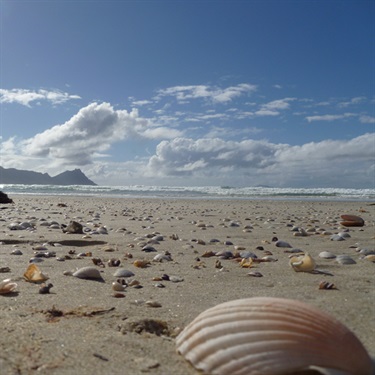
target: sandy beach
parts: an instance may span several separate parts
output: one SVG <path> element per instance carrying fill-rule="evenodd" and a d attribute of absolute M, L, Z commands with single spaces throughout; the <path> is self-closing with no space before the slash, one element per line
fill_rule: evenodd
<path fill-rule="evenodd" d="M 365 202 L 218 200 L 138 199 L 85 197 L 12 196 L 14 205 L 0 205 L 0 280 L 10 278 L 18 284 L 16 293 L 0 295 L 0 318 L 2 330 L 0 337 L 0 374 L 91 374 L 198 374 L 177 352 L 174 339 L 178 333 L 201 312 L 222 302 L 258 296 L 284 297 L 307 302 L 337 318 L 358 336 L 371 356 L 375 357 L 375 263 L 363 258 L 363 249 L 375 250 L 375 206 Z M 37 251 L 56 253 L 36 264 L 49 278 L 46 282 L 54 285 L 48 294 L 39 294 L 40 284 L 25 281 L 23 275 Z M 310 254 L 317 263 L 317 268 L 329 274 L 295 272 L 289 264 L 290 249 L 299 249 Z M 365 226 L 348 228 L 348 237 L 340 242 L 332 240 L 331 235 L 342 232 L 344 228 L 339 224 L 341 214 L 356 214 L 365 220 Z M 64 274 L 86 266 L 94 266 L 100 271 L 103 281 L 86 280 Z M 135 275 L 124 279 L 129 285 L 123 292 L 112 291 L 112 283 L 119 278 L 113 275 L 119 268 L 131 271 Z M 253 262 L 251 268 L 240 267 L 240 254 L 245 250 L 269 261 Z M 339 264 L 336 259 L 325 259 L 318 256 L 325 250 L 337 255 L 349 255 L 356 263 L 347 265 Z M 60 225 L 68 225 L 71 220 L 83 224 L 84 234 L 63 233 Z M 10 230 L 9 224 L 31 223 L 28 229 Z M 335 285 L 336 289 L 318 289 L 322 280 Z M 276 247 L 275 239 L 290 243 L 291 248 Z M 304 229 L 308 235 L 296 237 L 297 227 Z M 147 265 L 143 268 L 133 265 L 138 260 Z M 249 272 L 260 272 L 262 277 L 249 276 Z M 229 250 L 235 257 L 224 259 Z M 147 245 L 156 251 L 143 250 Z M 116 292 L 122 294 L 122 298 L 115 297 Z M 159 254 L 159 261 L 153 259 Z"/>

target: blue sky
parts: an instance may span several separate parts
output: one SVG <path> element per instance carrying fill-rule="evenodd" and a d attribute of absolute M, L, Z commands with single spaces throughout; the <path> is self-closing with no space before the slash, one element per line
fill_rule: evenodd
<path fill-rule="evenodd" d="M 0 0 L 0 165 L 4 167 L 33 170 L 54 175 L 68 169 L 81 168 L 88 177 L 102 185 L 209 185 L 297 187 L 375 187 L 375 3 L 369 0 L 211 1 L 88 1 L 36 1 Z"/>

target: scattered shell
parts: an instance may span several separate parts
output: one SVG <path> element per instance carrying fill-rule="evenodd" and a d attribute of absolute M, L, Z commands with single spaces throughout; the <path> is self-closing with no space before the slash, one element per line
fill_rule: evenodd
<path fill-rule="evenodd" d="M 91 266 L 87 266 L 82 268 L 81 268 L 76 271 L 72 274 L 73 276 L 81 279 L 85 279 L 94 280 L 103 281 L 103 279 L 100 272 L 97 268 Z"/>
<path fill-rule="evenodd" d="M 275 243 L 276 248 L 277 247 L 288 248 L 292 248 L 292 246 L 287 242 L 279 240 L 278 239 Z"/>
<path fill-rule="evenodd" d="M 62 228 L 62 231 L 65 233 L 75 234 L 73 233 L 83 234 L 83 228 L 82 224 L 79 223 L 75 221 L 70 221 L 70 222 L 67 226 Z"/>
<path fill-rule="evenodd" d="M 1 268 L 0 266 L 0 273 L 7 273 L 11 271 L 10 267 L 6 266 L 2 266 Z"/>
<path fill-rule="evenodd" d="M 320 253 L 319 252 L 319 257 L 325 259 L 332 259 L 336 258 L 336 255 L 328 251 L 324 251 Z"/>
<path fill-rule="evenodd" d="M 226 302 L 204 311 L 181 332 L 176 339 L 177 351 L 198 370 L 204 373 L 221 375 L 234 374 L 262 375 L 289 374 L 304 370 L 321 368 L 339 370 L 343 373 L 370 375 L 373 370 L 372 361 L 361 342 L 348 328 L 332 317 L 314 307 L 299 301 L 278 298 L 259 297 Z"/>
<path fill-rule="evenodd" d="M 133 265 L 138 268 L 145 268 L 149 266 L 151 264 L 150 261 L 143 259 L 138 259 L 133 262 Z"/>
<path fill-rule="evenodd" d="M 310 272 L 314 270 L 316 266 L 316 264 L 313 258 L 306 252 L 304 255 L 291 257 L 289 262 L 292 268 L 297 272 Z"/>
<path fill-rule="evenodd" d="M 336 258 L 336 262 L 342 265 L 345 265 L 356 264 L 355 260 L 350 257 L 351 256 L 345 255 L 338 255 Z"/>
<path fill-rule="evenodd" d="M 6 279 L 0 282 L 0 295 L 3 294 L 7 294 L 15 292 L 18 285 L 10 279 Z"/>
<path fill-rule="evenodd" d="M 161 307 L 162 306 L 161 303 L 160 303 L 156 301 L 148 300 L 150 301 L 146 301 L 145 304 L 150 307 L 157 308 Z"/>
<path fill-rule="evenodd" d="M 134 273 L 132 271 L 121 268 L 122 269 L 117 269 L 115 273 L 114 274 L 115 277 L 125 277 L 123 278 L 133 277 L 134 275 Z"/>
<path fill-rule="evenodd" d="M 347 227 L 360 227 L 364 226 L 364 221 L 361 217 L 354 215 L 341 215 L 341 217 L 343 220 L 344 221 L 340 222 L 341 225 Z"/>
<path fill-rule="evenodd" d="M 343 241 L 346 239 L 339 234 L 335 234 L 331 236 L 330 239 L 332 241 Z"/>
<path fill-rule="evenodd" d="M 327 282 L 328 281 L 321 281 L 319 284 L 319 289 L 332 290 L 337 290 L 337 286 L 336 288 L 335 284 Z"/>
<path fill-rule="evenodd" d="M 365 259 L 372 262 L 375 262 L 375 254 L 370 254 L 368 255 L 367 255 L 363 258 Z"/>
<path fill-rule="evenodd" d="M 256 277 L 263 277 L 263 274 L 258 271 L 252 271 L 248 273 L 249 276 Z"/>
<path fill-rule="evenodd" d="M 34 264 L 30 264 L 23 275 L 26 281 L 36 283 L 41 283 L 49 279 L 49 277 L 41 272 L 41 271 L 38 266 Z"/>
<path fill-rule="evenodd" d="M 127 287 L 127 283 L 122 279 L 118 279 L 112 283 L 112 290 L 117 291 L 124 291 Z"/>
<path fill-rule="evenodd" d="M 50 284 L 45 285 L 47 284 L 42 284 L 42 285 L 39 290 L 39 294 L 49 294 L 50 292 L 50 290 L 53 286 L 53 284 L 49 283 Z"/>
<path fill-rule="evenodd" d="M 185 281 L 184 280 L 184 278 L 177 276 L 169 276 L 169 281 L 176 283 L 181 282 Z"/>
<path fill-rule="evenodd" d="M 20 249 L 16 249 L 12 251 L 11 254 L 12 255 L 23 255 L 23 253 Z"/>
<path fill-rule="evenodd" d="M 243 258 L 240 263 L 240 267 L 245 268 L 251 268 L 253 265 L 253 259 L 251 258 Z"/>

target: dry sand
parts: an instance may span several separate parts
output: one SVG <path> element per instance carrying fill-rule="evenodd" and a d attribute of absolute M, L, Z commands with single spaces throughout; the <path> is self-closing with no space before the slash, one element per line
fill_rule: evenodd
<path fill-rule="evenodd" d="M 11 278 L 18 283 L 18 294 L 0 295 L 0 364 L 1 374 L 152 374 L 196 374 L 195 370 L 176 353 L 174 339 L 176 333 L 204 310 L 225 301 L 256 296 L 273 296 L 297 299 L 312 304 L 336 317 L 357 335 L 371 355 L 375 355 L 374 317 L 375 313 L 375 264 L 361 258 L 355 248 L 374 249 L 374 205 L 364 202 L 268 201 L 144 199 L 127 199 L 88 197 L 58 197 L 14 196 L 15 205 L 2 205 L 0 212 L 0 267 L 10 267 L 10 272 L 0 274 L 0 280 Z M 124 291 L 125 298 L 114 298 L 111 283 L 116 280 L 114 267 L 100 268 L 105 283 L 63 275 L 65 271 L 93 265 L 92 258 L 100 258 L 105 264 L 110 258 L 121 259 L 121 267 L 133 271 L 142 288 L 129 287 Z M 23 275 L 34 253 L 33 246 L 47 243 L 48 251 L 55 251 L 57 256 L 62 258 L 75 250 L 70 260 L 57 261 L 55 257 L 49 258 L 38 264 L 43 273 L 48 274 L 53 285 L 50 294 L 39 294 L 39 285 L 24 281 Z M 290 224 L 307 228 L 323 228 L 333 233 L 339 233 L 340 214 L 357 214 L 367 221 L 365 227 L 349 229 L 350 238 L 343 241 L 331 241 L 329 235 L 313 234 L 306 237 L 294 237 Z M 289 266 L 289 255 L 271 241 L 273 237 L 289 242 L 293 247 L 309 252 L 317 262 L 318 268 L 331 272 L 333 276 L 296 272 Z M 256 264 L 254 269 L 241 268 L 236 260 L 202 256 L 206 251 L 234 250 L 234 246 L 241 246 L 261 257 L 269 250 L 277 261 Z M 82 234 L 64 234 L 61 229 L 51 229 L 42 225 L 42 219 L 67 225 L 72 219 L 89 228 L 105 226 L 109 234 L 92 235 L 84 240 Z M 140 237 L 145 236 L 160 232 L 164 239 L 154 246 L 158 253 L 169 251 L 174 261 L 160 263 L 151 261 L 157 253 L 142 252 Z M 317 255 L 324 250 L 349 255 L 357 262 L 352 265 L 340 265 L 334 260 L 321 259 Z M 8 230 L 10 222 L 35 221 L 35 230 Z M 320 290 L 318 286 L 322 279 L 335 284 L 338 290 Z M 151 262 L 148 268 L 136 268 L 132 262 L 137 259 L 147 259 Z M 164 274 L 184 280 L 179 282 L 153 280 Z M 247 274 L 251 271 L 260 271 L 264 277 L 252 277 Z M 114 252 L 103 251 L 104 243 L 116 248 Z M 145 301 L 156 301 L 162 307 L 151 307 Z M 24 255 L 10 255 L 15 248 L 21 250 Z M 82 253 L 92 252 L 92 256 L 76 257 Z M 225 245 L 223 241 L 230 241 L 234 245 Z M 59 207 L 58 203 L 64 203 L 67 207 Z M 264 250 L 257 250 L 257 246 L 263 246 Z M 245 225 L 253 228 L 244 231 Z M 62 242 L 64 246 L 52 246 Z M 210 243 L 213 238 L 220 242 Z M 164 288 L 156 287 L 159 282 Z"/>

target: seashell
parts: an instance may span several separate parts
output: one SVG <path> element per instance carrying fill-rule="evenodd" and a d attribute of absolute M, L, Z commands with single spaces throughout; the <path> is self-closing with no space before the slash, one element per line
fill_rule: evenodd
<path fill-rule="evenodd" d="M 41 283 L 49 279 L 48 275 L 43 274 L 37 265 L 32 263 L 28 267 L 23 275 L 26 281 L 36 283 Z M 37 258 L 35 259 L 39 259 L 41 258 Z"/>
<path fill-rule="evenodd" d="M 96 268 L 91 266 L 88 266 L 81 268 L 76 271 L 71 275 L 73 276 L 82 279 L 87 279 L 91 280 L 104 281 L 99 270 Z"/>
<path fill-rule="evenodd" d="M 277 247 L 288 248 L 292 248 L 292 246 L 287 242 L 279 240 L 278 239 L 275 243 L 276 248 Z"/>
<path fill-rule="evenodd" d="M 117 269 L 115 273 L 114 274 L 115 277 L 122 277 L 126 278 L 129 277 L 133 277 L 134 275 L 134 273 L 132 271 L 121 268 L 122 269 Z"/>
<path fill-rule="evenodd" d="M 339 234 L 335 234 L 331 236 L 330 239 L 332 241 L 343 241 L 346 239 Z"/>
<path fill-rule="evenodd" d="M 70 222 L 65 228 L 63 225 L 62 230 L 65 233 L 75 234 L 73 233 L 83 234 L 83 225 L 75 221 L 70 221 Z"/>
<path fill-rule="evenodd" d="M 351 256 L 345 255 L 338 255 L 336 258 L 336 262 L 340 264 L 345 265 L 356 264 L 355 260 L 350 257 Z"/>
<path fill-rule="evenodd" d="M 149 266 L 151 264 L 150 261 L 143 259 L 138 259 L 133 262 L 133 265 L 138 268 L 145 268 Z"/>
<path fill-rule="evenodd" d="M 250 256 L 250 258 L 243 258 L 240 263 L 240 267 L 245 268 L 251 268 L 253 265 L 253 260 Z"/>
<path fill-rule="evenodd" d="M 206 374 L 227 375 L 243 374 L 250 375 L 284 375 L 312 369 L 314 370 L 325 369 L 327 374 L 353 374 L 372 375 L 373 364 L 366 350 L 360 341 L 348 328 L 332 317 L 316 308 L 302 302 L 288 299 L 264 297 L 258 297 L 231 301 L 220 304 L 201 313 L 176 338 L 177 351 L 198 370 Z"/>
<path fill-rule="evenodd" d="M 363 258 L 368 261 L 375 262 L 375 254 L 368 254 L 370 255 L 367 255 Z"/>
<path fill-rule="evenodd" d="M 332 259 L 336 258 L 336 255 L 328 251 L 324 251 L 320 253 L 319 252 L 319 257 L 325 259 Z"/>
<path fill-rule="evenodd" d="M 14 255 L 23 255 L 23 253 L 20 249 L 16 249 L 14 250 L 9 254 Z"/>
<path fill-rule="evenodd" d="M 337 286 L 336 288 L 335 284 L 327 282 L 328 281 L 321 281 L 319 284 L 319 289 L 330 290 L 337 290 Z"/>
<path fill-rule="evenodd" d="M 153 261 L 158 262 L 167 262 L 172 261 L 172 257 L 170 255 L 166 254 L 157 254 L 153 259 Z"/>
<path fill-rule="evenodd" d="M 110 245 L 105 245 L 107 246 L 104 246 L 101 250 L 105 252 L 113 252 L 117 250 L 116 248 Z"/>
<path fill-rule="evenodd" d="M 341 215 L 341 217 L 343 220 L 344 221 L 340 222 L 341 225 L 347 227 L 360 227 L 364 226 L 364 221 L 361 217 L 354 215 Z"/>
<path fill-rule="evenodd" d="M 7 294 L 15 292 L 18 285 L 10 279 L 6 279 L 0 282 L 0 295 L 3 294 Z"/>
<path fill-rule="evenodd" d="M 263 274 L 258 271 L 252 271 L 248 273 L 249 276 L 256 277 L 263 277 Z"/>
<path fill-rule="evenodd" d="M 112 283 L 112 290 L 117 291 L 124 291 L 126 289 L 127 285 L 126 283 L 123 279 L 119 279 Z"/>
<path fill-rule="evenodd" d="M 310 272 L 314 270 L 316 266 L 316 264 L 313 258 L 306 252 L 304 255 L 291 257 L 289 262 L 293 269 L 297 272 Z"/>
<path fill-rule="evenodd" d="M 50 292 L 50 290 L 53 286 L 53 284 L 49 283 L 50 284 L 45 285 L 47 284 L 42 284 L 42 285 L 39 290 L 39 294 L 49 294 Z"/>
<path fill-rule="evenodd" d="M 157 251 L 154 247 L 150 245 L 147 245 L 143 247 L 142 250 L 142 251 L 147 252 L 155 252 Z"/>

